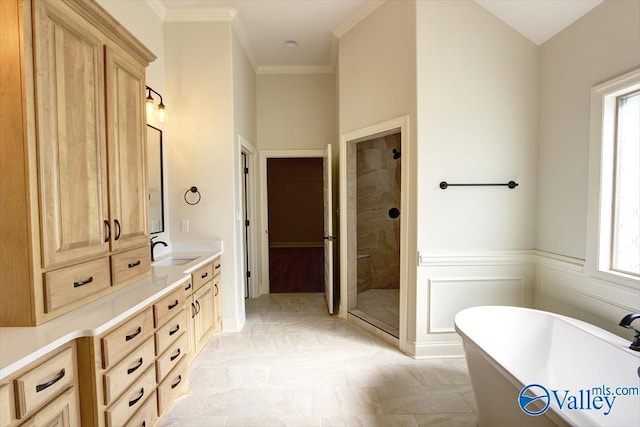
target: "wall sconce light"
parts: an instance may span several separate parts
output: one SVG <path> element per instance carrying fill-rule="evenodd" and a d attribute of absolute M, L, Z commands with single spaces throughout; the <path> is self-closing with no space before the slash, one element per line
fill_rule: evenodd
<path fill-rule="evenodd" d="M 146 98 L 146 110 L 148 118 L 153 116 L 155 111 L 159 122 L 164 123 L 166 120 L 166 113 L 165 106 L 163 103 L 162 97 L 159 93 L 147 85 L 146 88 L 148 94 Z M 159 96 L 160 100 L 156 111 L 155 104 L 154 106 L 155 100 L 151 94 L 152 92 L 158 96 Z"/>

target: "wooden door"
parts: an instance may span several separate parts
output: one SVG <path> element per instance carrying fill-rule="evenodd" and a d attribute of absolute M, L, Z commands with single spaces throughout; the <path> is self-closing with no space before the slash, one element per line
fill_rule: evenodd
<path fill-rule="evenodd" d="M 214 333 L 222 332 L 222 305 L 221 282 L 221 276 L 220 274 L 214 278 L 213 283 L 214 317 L 214 322 L 213 320 L 214 328 Z"/>
<path fill-rule="evenodd" d="M 335 239 L 333 235 L 333 218 L 332 187 L 333 183 L 332 178 L 332 145 L 328 144 L 323 157 L 323 180 L 324 210 L 324 281 L 325 297 L 327 304 L 329 314 L 334 314 L 334 295 L 333 288 L 334 284 L 333 277 L 333 243 Z"/>
<path fill-rule="evenodd" d="M 146 135 L 144 101 L 145 81 L 145 67 L 128 56 L 107 47 L 105 57 L 106 66 L 107 138 L 109 161 L 109 173 L 110 219 L 112 228 L 111 249 L 113 251 L 140 246 L 149 242 L 147 203 L 148 186 L 146 168 Z"/>
<path fill-rule="evenodd" d="M 195 335 L 196 353 L 200 352 L 202 348 L 206 343 L 205 341 L 208 334 L 212 329 L 214 321 L 214 305 L 212 280 L 197 291 L 196 292 L 194 297 L 196 305 L 196 312 Z"/>
<path fill-rule="evenodd" d="M 38 1 L 33 3 L 35 15 L 34 23 L 36 107 L 37 117 L 37 144 L 39 164 L 39 195 L 41 220 L 42 262 L 45 268 L 97 257 L 108 253 L 109 248 L 105 241 L 108 236 L 107 182 L 104 122 L 104 74 L 103 45 L 96 31 L 82 18 L 61 2 Z"/>

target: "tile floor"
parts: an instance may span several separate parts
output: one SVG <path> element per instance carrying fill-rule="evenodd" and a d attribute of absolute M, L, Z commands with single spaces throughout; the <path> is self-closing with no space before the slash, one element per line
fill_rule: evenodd
<path fill-rule="evenodd" d="M 160 423 L 161 427 L 186 426 L 377 426 L 382 427 L 405 426 L 475 426 L 475 402 L 464 359 L 443 359 L 415 360 L 401 353 L 394 347 L 338 317 L 327 315 L 323 294 L 273 294 L 246 301 L 247 322 L 242 332 L 222 334 L 214 337 L 193 364 L 190 373 L 190 393 L 177 401 Z"/>

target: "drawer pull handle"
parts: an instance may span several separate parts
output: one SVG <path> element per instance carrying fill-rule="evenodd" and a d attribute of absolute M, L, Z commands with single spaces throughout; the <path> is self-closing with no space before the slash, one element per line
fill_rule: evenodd
<path fill-rule="evenodd" d="M 201 275 L 202 280 L 203 279 L 207 277 L 208 276 L 208 272 L 205 272 L 205 273 Z"/>
<path fill-rule="evenodd" d="M 94 280 L 93 276 L 92 276 L 86 280 L 82 281 L 78 281 L 73 283 L 74 288 L 80 287 L 90 283 Z"/>
<path fill-rule="evenodd" d="M 141 425 L 141 427 L 146 427 L 146 420 L 144 420 Z"/>
<path fill-rule="evenodd" d="M 214 285 L 215 291 L 214 296 L 218 296 L 218 287 L 217 283 L 215 284 Z"/>
<path fill-rule="evenodd" d="M 178 350 L 177 348 L 177 351 L 174 355 L 170 356 L 170 361 L 174 361 L 176 358 L 180 356 L 181 352 L 180 347 Z"/>
<path fill-rule="evenodd" d="M 173 384 L 171 384 L 171 389 L 175 389 L 181 382 L 182 378 L 181 375 L 179 375 L 177 381 Z"/>
<path fill-rule="evenodd" d="M 120 239 L 121 235 L 121 228 L 120 223 L 117 218 L 114 220 L 116 227 L 116 234 L 115 239 L 116 241 Z"/>
<path fill-rule="evenodd" d="M 192 318 L 194 318 L 197 313 L 195 303 L 191 303 L 192 311 Z"/>
<path fill-rule="evenodd" d="M 175 329 L 169 331 L 169 335 L 171 336 L 173 335 L 180 330 L 180 325 L 178 325 L 180 324 L 176 325 Z"/>
<path fill-rule="evenodd" d="M 136 331 L 132 334 L 125 337 L 126 341 L 130 341 L 130 340 L 135 338 L 137 336 L 142 332 L 142 328 L 139 326 Z"/>
<path fill-rule="evenodd" d="M 129 407 L 131 407 L 133 406 L 141 400 L 144 395 L 144 388 L 142 388 L 138 397 L 133 400 L 129 401 Z"/>
<path fill-rule="evenodd" d="M 218 269 L 220 269 L 221 265 L 222 264 L 219 264 L 215 265 L 215 267 L 216 271 Z"/>
<path fill-rule="evenodd" d="M 200 305 L 199 301 L 197 300 L 195 301 L 197 308 L 196 314 L 198 314 L 199 313 L 201 308 Z"/>
<path fill-rule="evenodd" d="M 141 264 L 141 260 L 139 260 L 133 263 L 129 263 L 128 265 L 128 268 L 132 268 L 137 266 Z"/>
<path fill-rule="evenodd" d="M 143 358 L 141 357 L 138 362 L 137 365 L 127 370 L 127 374 L 130 374 L 134 372 L 140 368 L 143 364 Z"/>
<path fill-rule="evenodd" d="M 192 285 L 190 281 L 186 287 L 185 286 L 185 291 L 186 291 L 190 290 L 192 286 Z"/>
<path fill-rule="evenodd" d="M 55 378 L 49 381 L 42 384 L 37 385 L 36 388 L 36 392 L 40 392 L 44 390 L 53 385 L 62 379 L 65 375 L 65 369 L 62 369 Z"/>
<path fill-rule="evenodd" d="M 176 299 L 174 303 L 168 305 L 168 309 L 170 310 L 176 307 L 179 303 L 180 302 Z"/>

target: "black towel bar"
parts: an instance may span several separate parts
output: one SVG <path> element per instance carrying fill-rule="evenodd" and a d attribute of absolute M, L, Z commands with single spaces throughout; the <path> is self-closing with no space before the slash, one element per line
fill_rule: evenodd
<path fill-rule="evenodd" d="M 506 186 L 510 189 L 513 189 L 519 185 L 519 184 L 514 181 L 510 181 L 507 183 L 500 183 L 478 184 L 469 184 L 465 183 L 461 184 L 450 184 L 445 181 L 441 181 L 439 185 L 441 189 L 445 190 L 446 189 L 451 186 Z"/>

